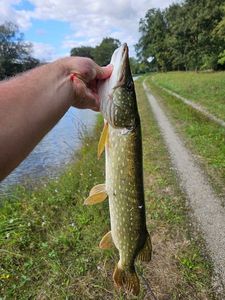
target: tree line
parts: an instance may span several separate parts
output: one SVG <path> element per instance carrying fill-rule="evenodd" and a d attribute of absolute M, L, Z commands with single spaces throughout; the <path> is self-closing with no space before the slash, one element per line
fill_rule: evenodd
<path fill-rule="evenodd" d="M 77 56 L 88 57 L 92 59 L 98 64 L 101 66 L 104 66 L 110 63 L 111 57 L 115 49 L 119 47 L 122 43 L 117 39 L 115 39 L 110 37 L 106 37 L 104 38 L 103 38 L 100 44 L 95 47 L 86 46 L 82 46 L 76 47 L 71 49 L 71 56 Z M 149 65 L 144 62 L 146 61 L 139 61 L 135 58 L 134 57 L 130 57 L 130 63 L 132 71 L 133 74 L 144 73 L 148 71 L 149 71 Z"/>
<path fill-rule="evenodd" d="M 144 73 L 150 71 L 193 70 L 202 70 L 211 69 L 216 70 L 225 69 L 225 0 L 184 0 L 181 4 L 174 3 L 164 10 L 156 9 L 150 9 L 146 12 L 145 17 L 140 19 L 139 25 L 139 29 L 141 36 L 135 47 L 137 58 L 131 57 L 130 62 L 133 74 Z M 24 37 L 15 24 L 11 23 L 0 24 L 0 80 L 32 68 L 42 63 L 32 56 L 32 44 L 24 41 Z M 121 45 L 120 41 L 111 37 L 104 37 L 100 44 L 94 47 L 84 45 L 79 47 L 72 48 L 70 52 L 71 56 L 83 56 L 92 58 L 97 63 L 102 66 L 106 65 L 110 62 L 111 56 L 115 49 Z"/>
<path fill-rule="evenodd" d="M 104 38 L 103 38 L 100 44 L 94 47 L 86 46 L 74 47 L 76 48 L 71 49 L 71 56 L 77 56 L 88 57 L 92 59 L 98 64 L 102 66 L 104 66 L 110 63 L 111 57 L 115 49 L 119 47 L 122 43 L 117 39 L 115 39 L 110 37 L 106 37 Z"/>
<path fill-rule="evenodd" d="M 216 70 L 221 69 L 225 69 L 225 0 L 186 0 L 179 4 L 173 4 L 164 10 L 156 9 L 149 9 L 144 17 L 139 21 L 139 29 L 141 36 L 135 47 L 138 59 L 152 70 L 162 71 L 173 70 L 198 70 L 211 69 Z"/>

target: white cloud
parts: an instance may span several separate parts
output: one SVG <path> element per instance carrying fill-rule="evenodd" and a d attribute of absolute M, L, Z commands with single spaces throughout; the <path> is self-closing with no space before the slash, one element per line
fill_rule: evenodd
<path fill-rule="evenodd" d="M 12 5 L 18 4 L 22 1 L 20 0 L 1 0 L 0 3 L 0 24 L 1 24 L 5 22 L 12 22 L 18 25 L 22 30 L 27 29 L 30 25 L 31 27 L 31 18 L 28 12 L 24 10 L 16 10 Z"/>
<path fill-rule="evenodd" d="M 78 1 L 70 0 L 47 0 L 43 6 L 43 1 L 39 0 L 31 0 L 36 7 L 36 8 L 32 16 L 41 19 L 46 19 L 50 18 L 69 22 L 73 33 L 62 42 L 63 47 L 73 47 L 79 45 L 87 45 L 94 46 L 99 43 L 100 43 L 103 37 L 110 36 L 118 39 L 122 42 L 127 42 L 131 49 L 131 55 L 135 55 L 133 45 L 137 42 L 139 37 L 138 26 L 140 18 L 143 17 L 149 8 L 158 7 L 163 8 L 172 3 L 172 0 L 138 0 L 111 0 L 110 2 L 103 0 L 97 0 L 93 1 L 87 0 Z"/>
<path fill-rule="evenodd" d="M 59 48 L 66 49 L 80 45 L 89 45 L 94 46 L 102 41 L 102 37 L 110 36 L 118 39 L 122 42 L 127 42 L 131 49 L 132 56 L 134 52 L 132 47 L 139 39 L 138 26 L 140 18 L 144 16 L 148 9 L 155 7 L 164 8 L 173 2 L 173 0 L 112 0 L 108 1 L 102 0 L 82 0 L 78 1 L 70 0 L 29 0 L 34 7 L 34 11 L 17 11 L 12 8 L 12 4 L 19 3 L 21 0 L 0 0 L 4 4 L 0 6 L 0 19 L 10 17 L 19 24 L 22 29 L 31 26 L 32 19 L 43 20 L 54 20 L 65 21 L 70 24 L 72 33 L 66 36 Z M 37 48 L 36 53 L 41 52 L 46 47 L 49 52 L 54 51 L 46 46 L 40 44 L 35 46 Z"/>
<path fill-rule="evenodd" d="M 48 44 L 42 43 L 33 42 L 33 56 L 36 58 L 40 59 L 42 61 L 52 61 L 56 59 L 54 58 L 58 58 L 58 56 L 55 49 L 52 45 Z"/>

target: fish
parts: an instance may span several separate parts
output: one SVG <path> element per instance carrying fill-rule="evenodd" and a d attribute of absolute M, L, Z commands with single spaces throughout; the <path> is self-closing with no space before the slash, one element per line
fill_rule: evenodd
<path fill-rule="evenodd" d="M 105 149 L 105 162 L 106 178 L 105 183 L 94 186 L 91 190 L 84 204 L 91 205 L 99 203 L 108 198 L 109 204 L 111 230 L 104 236 L 100 242 L 99 247 L 103 249 L 114 247 L 118 249 L 120 258 L 115 268 L 113 275 L 113 279 L 116 287 L 125 289 L 126 292 L 138 295 L 140 290 L 140 282 L 135 267 L 135 260 L 147 261 L 151 261 L 152 248 L 151 239 L 147 229 L 146 222 L 145 204 L 143 176 L 141 124 L 137 104 L 134 84 L 130 68 L 128 48 L 127 44 L 123 44 L 114 51 L 111 60 L 113 67 L 113 71 L 111 77 L 98 85 L 98 94 L 100 98 L 100 111 L 104 118 L 104 128 L 101 135 L 98 147 L 98 156 L 100 156 Z"/>

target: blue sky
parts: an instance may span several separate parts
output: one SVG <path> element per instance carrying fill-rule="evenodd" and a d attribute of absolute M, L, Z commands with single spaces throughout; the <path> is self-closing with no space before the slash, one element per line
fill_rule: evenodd
<path fill-rule="evenodd" d="M 108 1 L 104 0 L 30 0 L 0 0 L 0 24 L 6 21 L 11 21 L 19 25 L 20 31 L 25 34 L 25 40 L 33 43 L 33 55 L 42 60 L 51 61 L 64 56 L 69 55 L 71 48 L 83 45 L 87 45 L 94 46 L 100 43 L 103 38 L 107 36 L 117 38 L 122 42 L 127 42 L 130 48 L 131 57 L 135 55 L 133 44 L 137 43 L 139 37 L 138 28 L 139 19 L 144 16 L 148 9 L 155 7 L 164 8 L 175 1 L 169 0 L 112 0 Z"/>

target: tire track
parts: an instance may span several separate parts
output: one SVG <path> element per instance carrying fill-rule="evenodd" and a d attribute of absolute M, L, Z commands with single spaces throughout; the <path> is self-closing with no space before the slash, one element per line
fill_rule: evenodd
<path fill-rule="evenodd" d="M 185 191 L 197 225 L 203 234 L 207 247 L 213 263 L 217 282 L 214 282 L 218 288 L 225 288 L 225 210 L 221 205 L 220 200 L 213 191 L 205 175 L 195 161 L 193 157 L 185 147 L 181 140 L 163 111 L 160 107 L 155 97 L 151 93 L 144 80 L 143 86 L 156 119 L 170 154 L 173 166 L 176 170 L 179 177 L 181 186 Z"/>

